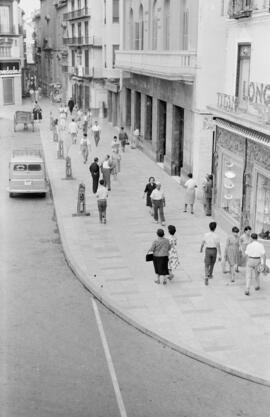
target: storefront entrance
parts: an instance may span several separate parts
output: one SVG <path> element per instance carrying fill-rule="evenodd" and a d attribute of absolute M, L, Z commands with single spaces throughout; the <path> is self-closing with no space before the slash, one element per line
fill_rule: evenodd
<path fill-rule="evenodd" d="M 129 127 L 131 126 L 131 90 L 128 88 L 126 88 L 126 126 Z"/>
<path fill-rule="evenodd" d="M 166 129 L 167 107 L 166 102 L 159 100 L 158 101 L 158 139 L 157 158 L 158 162 L 164 162 L 164 157 L 166 153 Z"/>
<path fill-rule="evenodd" d="M 184 129 L 184 109 L 177 106 L 173 106 L 173 135 L 172 139 L 173 141 L 172 164 L 173 170 L 173 175 L 180 176 L 181 174 L 181 169 L 183 166 L 183 151 Z"/>
<path fill-rule="evenodd" d="M 139 129 L 140 132 L 141 128 L 141 95 L 139 92 L 135 92 L 135 116 L 134 121 L 135 119 L 135 124 L 134 129 Z"/>
<path fill-rule="evenodd" d="M 146 96 L 146 113 L 145 118 L 146 116 L 145 131 L 145 139 L 151 141 L 152 139 L 152 97 L 150 96 Z"/>
<path fill-rule="evenodd" d="M 3 99 L 4 105 L 7 105 L 14 104 L 14 79 L 12 78 L 2 78 L 3 82 Z"/>

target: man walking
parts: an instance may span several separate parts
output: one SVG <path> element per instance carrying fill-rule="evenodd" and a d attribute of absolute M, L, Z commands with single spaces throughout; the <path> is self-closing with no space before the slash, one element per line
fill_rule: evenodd
<path fill-rule="evenodd" d="M 265 249 L 262 243 L 257 241 L 258 237 L 257 233 L 252 233 L 250 237 L 252 242 L 247 245 L 245 253 L 248 257 L 247 261 L 246 274 L 246 288 L 245 295 L 250 295 L 250 290 L 252 275 L 254 275 L 255 280 L 256 284 L 255 289 L 256 291 L 260 290 L 260 272 L 261 272 L 260 268 L 262 268 L 262 271 L 265 269 L 266 263 L 266 258 Z M 262 263 L 262 267 L 261 266 Z"/>
<path fill-rule="evenodd" d="M 72 120 L 69 124 L 68 130 L 72 140 L 72 144 L 75 144 L 77 140 L 78 129 L 79 131 L 78 127 L 77 123 L 76 123 L 74 118 L 72 118 Z"/>
<path fill-rule="evenodd" d="M 208 285 L 208 280 L 213 278 L 213 271 L 217 256 L 217 252 L 219 256 L 217 260 L 221 261 L 221 253 L 220 240 L 218 236 L 215 232 L 217 226 L 217 222 L 210 222 L 209 227 L 210 231 L 204 235 L 204 238 L 201 244 L 200 252 L 202 252 L 205 245 L 205 257 L 204 261 L 205 265 L 205 285 Z"/>
<path fill-rule="evenodd" d="M 152 192 L 150 196 L 154 212 L 154 219 L 157 224 L 158 222 L 159 217 L 160 217 L 160 221 L 163 226 L 165 226 L 164 206 L 165 206 L 165 197 L 163 191 L 161 191 L 161 183 L 157 181 L 156 186 L 156 187 Z"/>
<path fill-rule="evenodd" d="M 100 140 L 100 136 L 101 130 L 100 126 L 99 126 L 97 121 L 95 121 L 94 125 L 92 127 L 92 131 L 93 133 L 96 146 L 97 147 Z"/>
<path fill-rule="evenodd" d="M 99 182 L 99 185 L 96 196 L 97 196 L 97 200 L 99 215 L 100 223 L 106 223 L 106 211 L 107 205 L 108 191 L 104 185 L 104 181 L 102 178 Z"/>
<path fill-rule="evenodd" d="M 103 176 L 104 184 L 107 188 L 109 192 L 111 189 L 111 177 L 112 163 L 110 157 L 110 155 L 106 155 L 106 157 L 103 163 L 102 164 L 101 168 Z"/>
<path fill-rule="evenodd" d="M 99 180 L 100 174 L 100 168 L 98 164 L 98 160 L 99 161 L 97 157 L 95 157 L 89 168 L 92 178 L 92 190 L 94 194 L 97 192 Z"/>
<path fill-rule="evenodd" d="M 121 127 L 119 135 L 119 139 L 121 146 L 122 152 L 125 152 L 125 147 L 128 141 L 128 136 L 124 129 L 124 127 Z"/>
<path fill-rule="evenodd" d="M 68 102 L 68 106 L 70 113 L 71 115 L 75 104 L 72 98 L 70 98 L 70 100 Z"/>

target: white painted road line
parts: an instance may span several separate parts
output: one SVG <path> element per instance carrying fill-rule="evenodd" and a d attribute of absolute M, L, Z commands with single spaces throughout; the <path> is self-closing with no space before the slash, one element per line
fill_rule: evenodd
<path fill-rule="evenodd" d="M 117 378 L 112 359 L 110 352 L 109 347 L 102 322 L 99 312 L 97 304 L 94 298 L 92 298 L 92 302 L 98 328 L 102 343 L 109 370 L 115 393 L 117 402 L 121 417 L 127 417 L 127 415 L 125 407 L 119 386 Z"/>

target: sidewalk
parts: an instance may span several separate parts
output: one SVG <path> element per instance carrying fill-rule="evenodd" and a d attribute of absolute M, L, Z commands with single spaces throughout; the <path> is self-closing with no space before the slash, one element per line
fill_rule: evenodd
<path fill-rule="evenodd" d="M 262 278 L 262 291 L 256 292 L 252 291 L 249 297 L 244 295 L 244 275 L 243 271 L 237 275 L 237 283 L 229 286 L 229 276 L 222 274 L 220 264 L 216 265 L 214 278 L 208 287 L 204 286 L 203 273 L 203 255 L 199 253 L 200 244 L 204 233 L 208 230 L 208 224 L 211 218 L 205 216 L 199 202 L 195 206 L 195 216 L 183 212 L 184 190 L 180 185 L 140 151 L 127 148 L 127 152 L 122 156 L 121 172 L 116 181 L 112 181 L 112 190 L 108 199 L 107 225 L 99 223 L 96 199 L 91 192 L 92 182 L 88 168 L 95 156 L 102 158 L 107 153 L 111 153 L 111 143 L 115 130 L 105 122 L 101 125 L 102 129 L 102 138 L 97 149 L 92 150 L 89 163 L 83 166 L 78 144 L 73 146 L 70 152 L 74 181 L 62 180 L 65 176 L 65 161 L 56 159 L 56 144 L 52 140 L 52 134 L 49 130 L 49 113 L 52 109 L 57 116 L 57 107 L 53 107 L 46 101 L 41 101 L 44 117 L 40 128 L 44 152 L 53 195 L 59 229 L 66 258 L 79 279 L 106 305 L 138 328 L 188 355 L 235 374 L 270 385 L 270 277 Z M 155 237 L 156 227 L 142 198 L 144 187 L 150 175 L 161 181 L 166 197 L 165 213 L 167 225 L 172 224 L 176 225 L 181 266 L 176 272 L 174 280 L 165 286 L 154 284 L 155 277 L 152 263 L 145 263 L 145 255 Z M 71 217 L 76 211 L 78 187 L 79 182 L 85 182 L 87 197 L 87 210 L 91 212 L 91 217 Z M 216 229 L 222 240 L 223 250 L 226 236 L 222 229 Z"/>

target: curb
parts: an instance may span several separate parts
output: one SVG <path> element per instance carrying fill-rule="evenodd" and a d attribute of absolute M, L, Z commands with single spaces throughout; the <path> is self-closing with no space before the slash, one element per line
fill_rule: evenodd
<path fill-rule="evenodd" d="M 53 182 L 50 181 L 50 186 L 56 221 L 59 231 L 60 238 L 63 249 L 64 256 L 67 263 L 74 275 L 80 282 L 86 290 L 90 292 L 95 298 L 114 314 L 124 321 L 144 334 L 165 345 L 175 351 L 190 358 L 220 371 L 245 380 L 264 386 L 270 387 L 270 381 L 244 372 L 219 363 L 202 355 L 202 354 L 190 349 L 187 347 L 177 345 L 164 338 L 158 334 L 148 329 L 121 311 L 106 298 L 102 296 L 98 287 L 94 283 L 90 284 L 84 271 L 80 267 L 74 259 L 69 247 L 65 234 L 64 228 L 60 218 L 58 218 L 54 200 L 54 194 L 56 194 Z M 48 166 L 46 163 L 46 155 L 43 144 L 41 132 L 40 133 L 41 143 L 45 160 L 45 164 L 47 168 L 48 179 L 49 177 Z"/>

